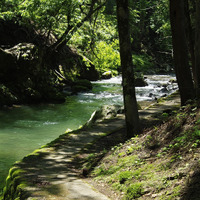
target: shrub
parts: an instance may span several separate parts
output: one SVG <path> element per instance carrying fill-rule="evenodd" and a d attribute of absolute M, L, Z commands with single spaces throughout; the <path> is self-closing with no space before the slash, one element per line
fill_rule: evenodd
<path fill-rule="evenodd" d="M 132 56 L 134 67 L 135 65 L 135 72 L 141 72 L 145 74 L 150 72 L 150 70 L 152 70 L 154 64 L 152 63 L 154 62 L 152 62 L 150 57 L 146 55 L 134 55 Z"/>
<path fill-rule="evenodd" d="M 120 173 L 119 176 L 119 180 L 120 184 L 122 184 L 127 180 L 132 178 L 132 172 L 128 171 L 124 171 Z"/>
<path fill-rule="evenodd" d="M 127 189 L 126 194 L 126 199 L 128 200 L 132 200 L 138 198 L 143 195 L 144 190 L 143 192 L 143 190 L 142 183 L 133 183 L 135 184 L 131 184 Z"/>
<path fill-rule="evenodd" d="M 92 59 L 96 69 L 102 74 L 107 71 L 111 71 L 113 75 L 117 75 L 120 64 L 120 55 L 118 49 L 118 40 L 114 40 L 111 44 L 107 44 L 105 41 L 101 41 L 97 43 L 95 50 L 95 54 L 96 56 Z"/>

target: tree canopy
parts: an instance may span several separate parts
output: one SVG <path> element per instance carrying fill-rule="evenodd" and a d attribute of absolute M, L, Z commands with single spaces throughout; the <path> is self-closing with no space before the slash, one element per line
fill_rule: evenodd
<path fill-rule="evenodd" d="M 2 0 L 0 3 L 0 19 L 5 23 L 13 20 L 13 24 L 17 24 L 29 37 L 25 42 L 36 42 L 32 38 L 37 38 L 36 45 L 43 49 L 44 55 L 49 55 L 43 60 L 50 60 L 45 65 L 57 71 L 56 74 L 67 79 L 68 70 L 57 59 L 53 59 L 53 55 L 63 50 L 66 45 L 76 51 L 81 57 L 86 66 L 87 70 L 93 66 L 99 72 L 99 78 L 105 71 L 112 71 L 113 76 L 121 73 L 116 11 L 116 0 L 49 0 Z M 135 72 L 144 73 L 156 73 L 171 72 L 173 64 L 172 56 L 173 56 L 172 38 L 169 13 L 169 0 L 152 1 L 142 0 L 138 1 L 134 0 L 129 2 L 129 10 L 130 16 L 129 20 L 130 28 L 130 37 L 132 57 Z M 196 89 L 197 94 L 199 86 L 198 76 L 198 56 L 194 57 L 199 52 L 194 50 L 198 48 L 198 31 L 194 31 L 198 29 L 198 6 L 196 6 L 196 2 L 184 1 L 183 5 L 184 9 L 183 14 L 185 18 L 185 24 L 183 28 L 187 42 L 188 70 L 192 66 L 193 70 L 194 86 Z M 74 78 L 81 77 L 78 71 Z M 19 41 L 23 42 L 23 37 L 22 35 Z M 4 48 L 4 43 L 0 46 Z M 10 38 L 14 37 L 11 33 Z"/>

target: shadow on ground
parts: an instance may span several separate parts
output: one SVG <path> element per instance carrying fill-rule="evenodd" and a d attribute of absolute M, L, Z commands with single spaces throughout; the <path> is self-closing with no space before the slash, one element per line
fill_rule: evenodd
<path fill-rule="evenodd" d="M 199 182 L 200 178 L 200 165 L 198 161 L 193 168 L 194 168 L 194 170 L 192 174 L 190 174 L 188 178 L 186 187 L 184 188 L 182 192 L 183 196 L 182 195 L 181 200 L 199 200 L 200 198 L 200 180 Z"/>

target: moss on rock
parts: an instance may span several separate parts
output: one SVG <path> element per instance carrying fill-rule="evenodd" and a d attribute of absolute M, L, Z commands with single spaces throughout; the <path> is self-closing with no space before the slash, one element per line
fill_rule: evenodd
<path fill-rule="evenodd" d="M 72 90 L 73 93 L 83 92 L 88 91 L 92 89 L 92 85 L 91 82 L 85 79 L 81 79 L 83 80 L 78 80 L 73 83 Z"/>
<path fill-rule="evenodd" d="M 3 194 L 1 198 L 2 200 L 21 199 L 26 199 L 27 195 L 24 191 L 24 189 L 27 185 L 27 184 L 24 178 L 24 173 L 25 175 L 26 171 L 16 166 L 14 166 L 14 167 L 10 169 L 9 174 L 6 180 L 6 186 L 4 187 Z"/>

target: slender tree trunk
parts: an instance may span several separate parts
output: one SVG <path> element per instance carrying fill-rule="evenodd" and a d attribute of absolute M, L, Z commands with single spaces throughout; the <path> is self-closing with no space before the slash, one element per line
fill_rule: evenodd
<path fill-rule="evenodd" d="M 199 100 L 200 98 L 200 0 L 196 0 L 196 13 L 195 30 L 195 71 L 197 79 L 196 90 L 196 95 Z"/>
<path fill-rule="evenodd" d="M 129 27 L 129 17 L 128 0 L 116 0 L 117 4 L 117 11 L 118 29 L 119 33 L 120 49 L 121 65 L 122 69 L 123 89 L 124 102 L 127 133 L 127 137 L 129 138 L 134 136 L 135 135 L 140 133 L 140 128 L 139 117 L 136 98 L 135 92 L 134 75 L 131 50 L 131 45 Z"/>
<path fill-rule="evenodd" d="M 173 46 L 174 58 L 175 70 L 181 98 L 181 104 L 184 105 L 186 104 L 187 100 L 195 98 L 194 97 L 194 88 L 191 73 L 189 66 L 187 43 L 185 26 L 184 0 L 170 0 L 170 19 L 172 31 L 172 38 Z"/>
<path fill-rule="evenodd" d="M 197 83 L 197 79 L 195 71 L 195 57 L 194 46 L 193 31 L 191 23 L 191 19 L 189 7 L 189 3 L 188 0 L 185 0 L 185 7 L 186 21 L 187 27 L 186 25 L 187 32 L 188 44 L 190 56 L 191 64 L 192 68 L 192 72 L 195 85 L 196 87 Z"/>

